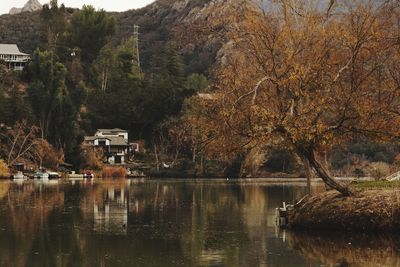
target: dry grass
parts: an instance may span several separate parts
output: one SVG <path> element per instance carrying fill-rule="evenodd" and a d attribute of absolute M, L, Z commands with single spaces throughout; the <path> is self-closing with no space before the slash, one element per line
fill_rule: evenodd
<path fill-rule="evenodd" d="M 379 180 L 389 175 L 390 173 L 390 165 L 384 162 L 373 162 L 371 163 L 370 163 L 367 169 L 368 172 L 370 176 L 374 178 L 375 180 Z"/>
<path fill-rule="evenodd" d="M 400 230 L 400 190 L 386 189 L 379 190 L 370 190 L 356 191 L 354 196 L 344 197 L 335 191 L 331 191 L 309 197 L 303 201 L 300 205 L 291 212 L 289 220 L 294 228 L 321 229 L 343 229 L 364 231 L 369 230 Z"/>
<path fill-rule="evenodd" d="M 400 181 L 392 181 L 381 180 L 377 181 L 364 181 L 354 182 L 351 184 L 351 188 L 358 189 L 368 190 L 377 189 L 393 189 L 400 190 Z"/>
<path fill-rule="evenodd" d="M 127 172 L 126 168 L 123 167 L 107 166 L 102 168 L 102 177 L 107 178 L 120 178 L 125 177 L 127 176 Z"/>
<path fill-rule="evenodd" d="M 10 171 L 6 163 L 2 160 L 0 160 L 0 177 L 5 178 L 5 177 L 9 177 L 10 175 Z"/>

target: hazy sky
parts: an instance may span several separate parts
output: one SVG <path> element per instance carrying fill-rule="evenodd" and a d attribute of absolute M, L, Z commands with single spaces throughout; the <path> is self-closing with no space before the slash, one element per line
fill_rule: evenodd
<path fill-rule="evenodd" d="M 129 9 L 138 8 L 142 7 L 154 1 L 155 0 L 58 0 L 59 4 L 64 3 L 68 7 L 82 7 L 84 4 L 91 5 L 97 8 L 102 8 L 108 11 L 124 11 Z M 0 14 L 8 13 L 12 7 L 22 7 L 29 0 L 0 0 Z M 39 0 L 40 4 L 44 4 L 49 2 L 49 0 Z"/>

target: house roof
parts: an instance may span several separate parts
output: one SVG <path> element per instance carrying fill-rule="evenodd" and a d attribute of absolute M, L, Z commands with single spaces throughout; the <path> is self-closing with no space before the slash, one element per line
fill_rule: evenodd
<path fill-rule="evenodd" d="M 101 137 L 91 136 L 85 136 L 84 139 L 84 141 L 95 141 L 93 140 L 97 139 Z"/>
<path fill-rule="evenodd" d="M 101 132 L 106 132 L 113 133 L 122 132 L 126 132 L 128 131 L 118 128 L 115 128 L 111 129 L 99 129 L 96 131 Z"/>
<path fill-rule="evenodd" d="M 0 54 L 7 55 L 16 55 L 25 56 L 29 56 L 29 54 L 24 53 L 20 52 L 20 51 L 17 45 L 15 44 L 0 44 Z"/>
<path fill-rule="evenodd" d="M 108 136 L 107 137 L 99 136 L 85 136 L 84 139 L 85 142 L 93 141 L 99 139 L 105 139 L 110 140 L 110 145 L 113 146 L 128 146 L 128 142 L 123 137 L 119 136 L 112 137 Z"/>
<path fill-rule="evenodd" d="M 127 139 L 126 141 L 123 137 L 117 136 L 115 137 L 107 137 L 110 141 L 110 145 L 113 146 L 128 146 L 128 144 Z"/>

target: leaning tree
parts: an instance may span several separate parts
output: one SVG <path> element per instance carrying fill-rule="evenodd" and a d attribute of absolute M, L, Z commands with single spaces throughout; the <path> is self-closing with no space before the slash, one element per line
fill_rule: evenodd
<path fill-rule="evenodd" d="M 398 137 L 400 128 L 400 72 L 398 67 L 400 56 L 400 23 L 399 9 L 397 1 L 327 1 L 296 1 L 282 0 L 269 2 L 262 11 L 244 1 L 242 6 L 231 11 L 222 18 L 239 17 L 241 21 L 226 27 L 231 49 L 216 72 L 214 86 L 219 99 L 206 104 L 212 107 L 214 121 L 208 121 L 203 127 L 212 127 L 209 132 L 217 136 L 212 146 L 230 149 L 250 149 L 255 147 L 287 149 L 295 153 L 320 176 L 327 185 L 345 195 L 352 193 L 347 186 L 335 180 L 319 160 L 318 154 L 334 146 L 361 137 L 377 141 L 388 141 Z"/>

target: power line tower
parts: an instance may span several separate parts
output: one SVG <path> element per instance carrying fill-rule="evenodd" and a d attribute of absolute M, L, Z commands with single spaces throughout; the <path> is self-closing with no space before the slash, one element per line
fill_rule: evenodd
<path fill-rule="evenodd" d="M 134 27 L 134 33 L 135 45 L 133 53 L 133 58 L 136 59 L 136 63 L 140 71 L 140 62 L 139 45 L 139 26 L 135 24 Z"/>

